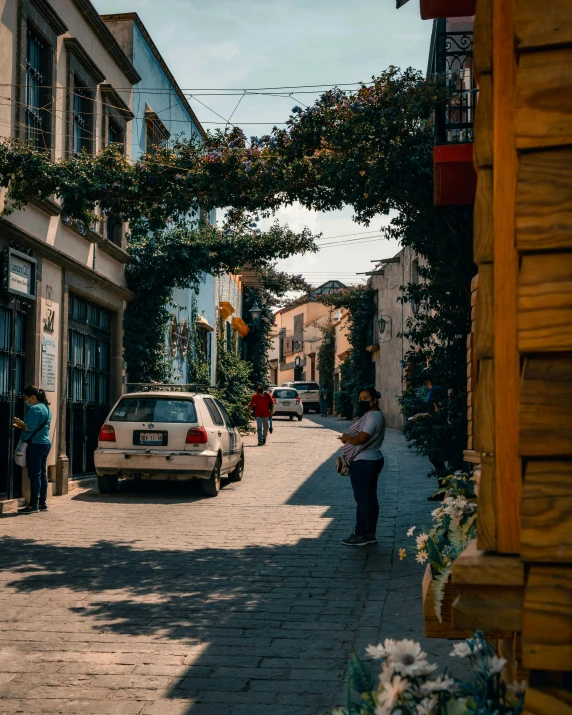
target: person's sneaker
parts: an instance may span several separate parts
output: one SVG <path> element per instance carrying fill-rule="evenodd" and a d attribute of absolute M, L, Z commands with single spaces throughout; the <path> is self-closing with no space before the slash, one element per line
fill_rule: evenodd
<path fill-rule="evenodd" d="M 349 535 L 351 536 L 341 540 L 341 543 L 348 546 L 366 546 L 369 542 L 367 541 L 365 536 L 362 536 L 354 534 Z"/>
<path fill-rule="evenodd" d="M 376 544 L 378 543 L 375 534 L 365 534 L 363 538 L 365 539 L 367 544 Z"/>
<path fill-rule="evenodd" d="M 273 432 L 273 427 L 269 427 L 269 433 L 272 434 Z"/>
<path fill-rule="evenodd" d="M 259 441 L 258 444 L 258 446 L 263 446 L 264 442 L 263 441 Z"/>
<path fill-rule="evenodd" d="M 39 505 L 39 510 L 42 511 L 46 511 L 48 510 L 48 506 L 46 505 Z"/>
<path fill-rule="evenodd" d="M 266 438 L 262 441 L 262 442 L 263 447 L 266 443 Z"/>
<path fill-rule="evenodd" d="M 18 511 L 19 514 L 23 514 L 25 515 L 35 513 L 39 513 L 39 508 L 37 507 L 26 506 L 26 507 Z"/>

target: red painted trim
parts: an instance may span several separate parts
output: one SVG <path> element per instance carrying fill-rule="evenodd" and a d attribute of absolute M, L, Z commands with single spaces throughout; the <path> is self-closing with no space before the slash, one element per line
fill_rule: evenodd
<path fill-rule="evenodd" d="M 476 7 L 476 0 L 420 0 L 420 6 L 421 18 L 425 20 L 430 19 L 445 18 L 474 16 Z"/>
<path fill-rule="evenodd" d="M 473 163 L 473 144 L 454 144 L 434 146 L 434 203 L 439 206 L 452 205 L 465 205 L 474 203 L 477 178 Z"/>
<path fill-rule="evenodd" d="M 473 162 L 473 143 L 461 143 L 457 144 L 448 144 L 435 146 L 433 151 L 434 163 L 467 162 Z"/>

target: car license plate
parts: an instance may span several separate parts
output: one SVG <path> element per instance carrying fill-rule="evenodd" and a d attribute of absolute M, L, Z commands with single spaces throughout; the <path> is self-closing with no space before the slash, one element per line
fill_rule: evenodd
<path fill-rule="evenodd" d="M 163 445 L 163 437 L 162 433 L 144 432 L 140 432 L 139 437 L 139 443 L 142 444 Z"/>
<path fill-rule="evenodd" d="M 290 406 L 290 402 L 284 402 L 282 403 L 284 407 L 289 406 Z"/>

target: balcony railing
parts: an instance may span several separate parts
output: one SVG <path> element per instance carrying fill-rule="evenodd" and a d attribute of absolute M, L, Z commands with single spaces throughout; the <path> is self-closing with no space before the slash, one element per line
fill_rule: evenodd
<path fill-rule="evenodd" d="M 447 99 L 436 106 L 435 123 L 436 144 L 452 144 L 473 142 L 473 124 L 478 91 L 474 75 L 473 58 L 473 31 L 448 31 L 447 19 L 435 20 L 429 66 L 429 74 L 444 81 L 448 92 Z"/>

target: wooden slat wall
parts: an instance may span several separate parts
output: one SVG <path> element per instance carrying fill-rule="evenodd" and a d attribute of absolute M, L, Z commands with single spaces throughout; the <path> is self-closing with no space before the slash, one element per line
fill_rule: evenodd
<path fill-rule="evenodd" d="M 516 62 L 514 50 L 514 9 L 516 0 L 494 0 L 493 7 L 493 105 L 494 129 L 493 206 L 494 236 L 494 267 L 495 401 L 496 431 L 495 452 L 497 499 L 497 550 L 504 553 L 518 553 L 520 546 L 519 506 L 522 481 L 520 461 L 517 448 L 518 440 L 519 357 L 517 347 L 516 322 L 517 315 L 518 257 L 515 242 L 515 209 L 517 170 L 518 166 L 515 138 Z"/>
<path fill-rule="evenodd" d="M 568 712 L 572 699 L 558 683 L 565 683 L 572 670 L 572 107 L 572 0 L 555 0 L 544 4 L 534 0 L 478 0 L 475 22 L 475 65 L 481 90 L 476 120 L 475 153 L 478 182 L 475 208 L 474 258 L 480 268 L 474 343 L 478 364 L 478 381 L 474 404 L 474 444 L 483 454 L 479 501 L 478 547 L 484 551 L 518 554 L 525 576 L 522 605 L 522 659 L 535 685 L 526 697 L 525 714 L 546 715 Z M 472 600 L 495 609 L 495 596 L 480 588 Z M 466 604 L 471 604 L 470 588 L 462 588 Z"/>
<path fill-rule="evenodd" d="M 477 555 L 468 550 L 454 563 L 452 581 L 460 590 L 452 612 L 455 627 L 482 627 L 486 632 L 506 634 L 504 644 L 514 656 L 513 672 L 530 670 L 531 687 L 526 697 L 524 715 L 558 715 L 572 712 L 572 695 L 567 687 L 572 675 L 572 101 L 572 0 L 555 0 L 543 5 L 534 0 L 478 0 L 475 19 L 474 60 L 480 92 L 475 123 L 475 166 L 478 176 L 474 223 L 474 259 L 478 266 L 478 290 L 473 305 L 473 330 L 467 344 L 470 418 L 469 445 L 481 460 L 478 505 Z M 519 578 L 504 584 L 510 564 Z"/>
<path fill-rule="evenodd" d="M 495 435 L 494 346 L 494 315 L 493 306 L 494 284 L 493 256 L 494 246 L 493 211 L 493 168 L 494 158 L 493 107 L 492 0 L 479 0 L 474 21 L 474 60 L 479 92 L 475 121 L 475 136 L 474 157 L 477 174 L 477 186 L 475 202 L 473 256 L 479 269 L 473 338 L 474 373 L 476 378 L 472 398 L 473 409 L 472 442 L 474 450 L 480 454 L 481 466 L 479 484 L 479 516 L 477 530 L 478 548 L 484 550 L 495 550 L 497 545 L 495 461 Z"/>

